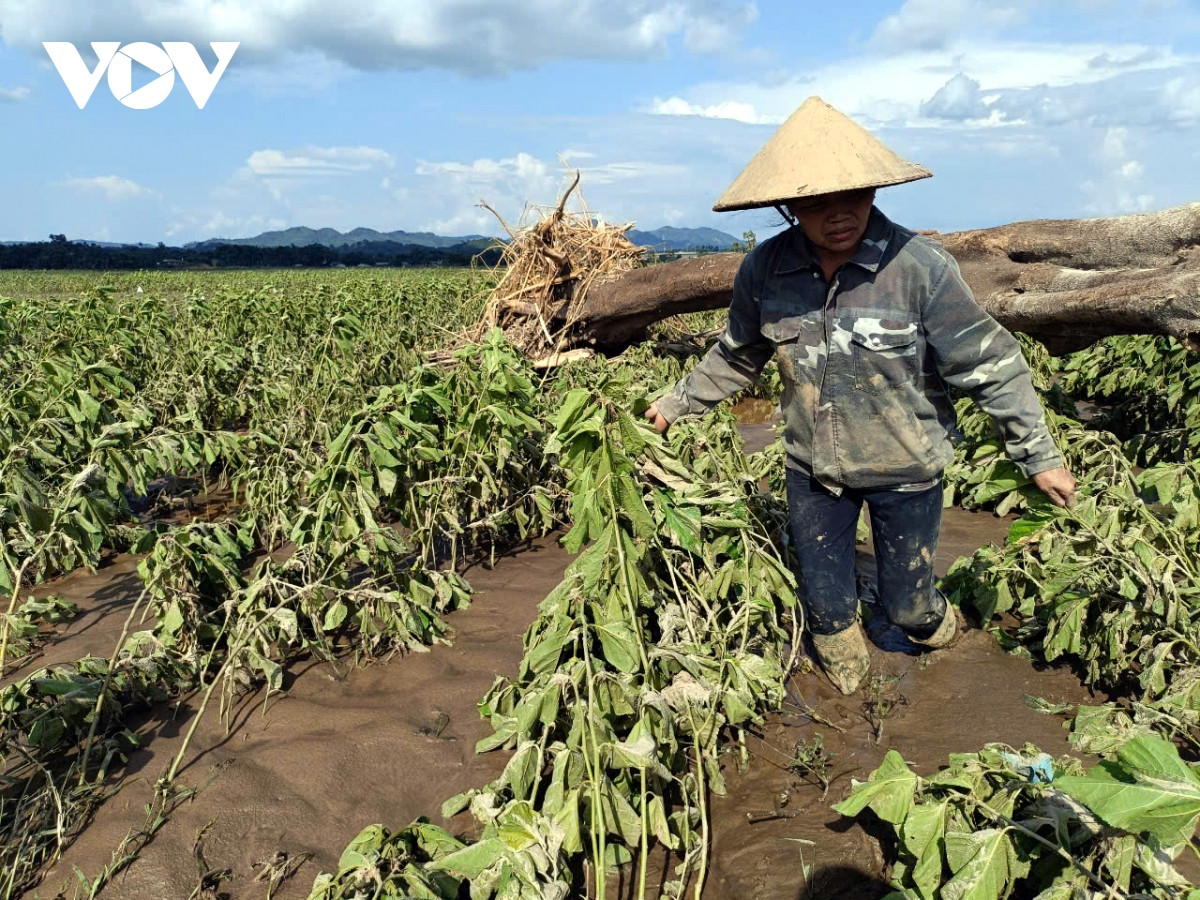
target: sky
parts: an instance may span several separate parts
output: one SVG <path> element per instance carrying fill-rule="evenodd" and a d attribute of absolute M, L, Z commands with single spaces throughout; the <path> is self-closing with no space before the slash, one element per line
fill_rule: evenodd
<path fill-rule="evenodd" d="M 0 240 L 45 240 L 51 232 L 77 239 L 177 244 L 214 237 L 242 237 L 293 226 L 499 235 L 502 226 L 481 200 L 513 223 L 554 201 L 577 169 L 588 208 L 608 222 L 719 228 L 733 235 L 772 233 L 781 223 L 773 211 L 712 213 L 712 204 L 782 121 L 810 95 L 818 95 L 866 127 L 898 153 L 933 170 L 934 178 L 879 191 L 877 205 L 904 226 L 950 231 L 1028 219 L 1118 215 L 1200 202 L 1200 0 L 518 0 L 266 0 L 252 4 L 198 0 L 0 0 Z M 90 42 L 190 42 L 210 70 L 218 63 L 211 41 L 239 42 L 203 109 L 179 76 L 161 104 L 142 110 L 122 105 L 104 77 L 81 110 L 43 46 L 45 41 L 72 42 L 89 70 L 98 64 Z M 154 73 L 134 63 L 132 89 L 153 81 Z"/>

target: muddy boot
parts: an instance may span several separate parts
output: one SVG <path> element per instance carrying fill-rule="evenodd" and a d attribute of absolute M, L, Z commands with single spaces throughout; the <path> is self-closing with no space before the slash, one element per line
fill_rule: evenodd
<path fill-rule="evenodd" d="M 914 643 L 930 649 L 940 649 L 948 647 L 956 640 L 959 635 L 956 613 L 952 605 L 946 600 L 944 615 L 936 630 L 929 637 L 922 640 L 909 636 Z"/>
<path fill-rule="evenodd" d="M 822 668 L 835 686 L 844 694 L 849 695 L 855 691 L 869 670 L 870 658 L 860 625 L 856 622 L 848 628 L 830 635 L 811 634 L 817 658 Z"/>

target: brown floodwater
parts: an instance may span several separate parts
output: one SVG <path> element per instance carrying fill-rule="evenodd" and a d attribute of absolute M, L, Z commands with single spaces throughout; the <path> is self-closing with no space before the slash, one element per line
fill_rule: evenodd
<path fill-rule="evenodd" d="M 777 402 L 755 398 L 746 398 L 731 407 L 731 411 L 737 417 L 739 430 L 747 453 L 759 452 L 774 441 L 777 433 L 778 425 L 782 421 Z"/>
<path fill-rule="evenodd" d="M 465 573 L 478 593 L 470 609 L 451 615 L 455 643 L 353 671 L 311 662 L 290 667 L 283 692 L 264 702 L 261 692 L 242 699 L 227 731 L 213 710 L 199 724 L 181 780 L 202 790 L 179 809 L 104 896 L 146 900 L 190 897 L 203 869 L 230 874 L 210 897 L 265 898 L 266 884 L 254 881 L 261 863 L 280 852 L 308 861 L 272 895 L 281 899 L 306 897 L 316 872 L 332 870 L 348 841 L 371 822 L 397 828 L 422 815 L 439 824 L 442 800 L 496 778 L 507 759 L 503 753 L 474 754 L 474 742 L 490 733 L 475 707 L 497 674 L 514 674 L 522 655 L 521 637 L 542 598 L 559 582 L 570 557 L 551 539 L 500 559 L 494 569 L 476 568 Z M 873 649 L 875 686 L 843 698 L 817 673 L 792 678 L 788 707 L 747 738 L 748 766 L 742 767 L 732 751 L 724 759 L 729 793 L 712 799 L 712 856 L 705 896 L 715 898 L 876 897 L 886 893 L 884 855 L 877 838 L 830 809 L 894 747 L 922 774 L 935 772 L 951 752 L 973 751 L 990 741 L 1036 744 L 1054 755 L 1068 751 L 1061 719 L 1033 712 L 1022 699 L 1028 693 L 1056 702 L 1085 702 L 1090 696 L 1067 669 L 1037 671 L 1027 661 L 1004 654 L 987 633 L 970 627 L 956 646 L 922 656 Z M 179 748 L 198 704 L 193 700 L 147 713 L 135 725 L 145 742 L 116 780 L 120 786 L 32 896 L 52 898 L 63 885 L 71 896 L 74 866 L 94 878 L 129 831 L 141 827 L 152 787 Z M 75 572 L 50 587 L 81 606 L 81 615 L 58 630 L 33 666 L 111 652 L 127 610 L 140 589 L 134 558 L 117 555 L 95 573 Z M 1009 522 L 991 515 L 947 509 L 937 564 L 941 573 L 958 554 L 1004 538 Z M 792 748 L 819 736 L 830 758 L 828 792 L 785 771 Z M 748 443 L 758 427 L 775 436 L 770 414 L 764 424 L 746 426 Z M 859 563 L 869 571 L 871 555 L 863 550 Z M 450 827 L 469 827 L 460 817 Z"/>
<path fill-rule="evenodd" d="M 257 864 L 279 852 L 313 855 L 273 896 L 281 899 L 306 897 L 318 870 L 334 870 L 342 849 L 363 827 L 376 822 L 396 829 L 423 815 L 445 825 L 439 813 L 442 801 L 468 788 L 482 786 L 499 775 L 507 758 L 502 753 L 474 754 L 474 743 L 491 733 L 475 707 L 498 673 L 515 673 L 522 656 L 522 633 L 535 616 L 537 604 L 561 578 L 570 556 L 549 540 L 498 561 L 495 569 L 474 568 L 465 573 L 477 592 L 469 609 L 451 616 L 455 643 L 343 673 L 326 664 L 303 664 L 289 670 L 283 693 L 269 698 L 264 712 L 262 692 L 245 697 L 236 710 L 228 734 L 212 708 L 199 724 L 180 777 L 185 785 L 205 785 L 195 798 L 178 809 L 133 865 L 105 893 L 130 900 L 184 900 L 198 884 L 195 838 L 211 822 L 201 849 L 207 869 L 231 869 L 232 879 L 220 885 L 220 896 L 263 898 L 266 885 L 254 882 Z M 120 780 L 121 790 L 106 802 L 35 894 L 52 898 L 62 885 L 74 882 L 73 865 L 94 878 L 129 830 L 142 827 L 153 787 L 180 747 L 197 703 L 156 709 L 137 726 L 145 747 L 134 753 Z M 87 609 L 37 663 L 92 653 L 108 655 L 139 586 L 131 559 L 123 558 L 97 574 L 70 575 L 55 587 Z M 88 599 L 104 593 L 94 612 Z"/>

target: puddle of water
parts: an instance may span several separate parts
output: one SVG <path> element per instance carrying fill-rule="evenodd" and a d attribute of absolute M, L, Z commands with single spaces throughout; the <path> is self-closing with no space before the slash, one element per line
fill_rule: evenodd
<path fill-rule="evenodd" d="M 737 419 L 740 425 L 757 425 L 770 423 L 778 420 L 778 403 L 774 401 L 760 398 L 744 398 L 731 406 L 730 410 Z"/>
<path fill-rule="evenodd" d="M 745 453 L 759 452 L 775 441 L 778 428 L 782 420 L 777 404 L 772 401 L 753 398 L 747 398 L 730 407 L 738 422 L 738 431 L 743 440 Z"/>

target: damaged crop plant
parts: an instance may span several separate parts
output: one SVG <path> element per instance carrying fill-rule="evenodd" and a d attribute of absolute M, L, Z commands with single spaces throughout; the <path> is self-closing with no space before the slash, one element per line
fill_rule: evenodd
<path fill-rule="evenodd" d="M 524 361 L 496 339 L 474 348 L 468 366 L 422 367 L 416 348 L 434 332 L 433 315 L 412 318 L 412 328 L 397 328 L 402 312 L 420 303 L 471 314 L 467 276 L 332 287 L 295 276 L 289 285 L 225 283 L 216 294 L 188 286 L 181 294 L 133 295 L 131 285 L 90 291 L 81 302 L 71 295 L 5 300 L 11 348 L 2 446 L 4 555 L 0 577 L 9 597 L 0 622 L 0 667 L 11 676 L 0 698 L 0 861 L 6 898 L 32 886 L 85 822 L 104 792 L 105 779 L 139 740 L 126 726 L 130 716 L 151 704 L 199 691 L 201 715 L 215 696 L 221 708 L 250 687 L 279 690 L 286 662 L 302 654 L 320 659 L 375 659 L 448 639 L 444 613 L 469 603 L 469 587 L 443 556 L 485 554 L 550 530 L 559 520 L 559 487 L 542 451 L 540 412 L 545 401 Z M 111 655 L 30 671 L 44 627 L 69 612 L 60 602 L 23 596 L 20 589 L 81 565 L 98 566 L 102 553 L 127 550 L 142 556 L 137 572 L 144 584 Z M 174 494 L 206 495 L 224 490 L 229 510 L 172 522 L 151 514 Z M 166 806 L 186 743 L 160 781 L 158 801 Z M 279 559 L 268 556 L 287 542 L 290 552 Z"/>
<path fill-rule="evenodd" d="M 5 282 L 0 320 L 10 352 L 0 361 L 9 390 L 0 402 L 1 663 L 6 681 L 0 699 L 0 883 L 7 898 L 31 889 L 94 813 L 139 737 L 131 723 L 140 710 L 187 696 L 215 716 L 251 690 L 280 691 L 288 665 L 305 656 L 343 667 L 454 639 L 447 614 L 471 602 L 461 562 L 496 557 L 555 531 L 575 558 L 526 631 L 521 666 L 499 676 L 478 705 L 492 732 L 476 748 L 506 758 L 498 778 L 444 801 L 456 833 L 426 820 L 368 825 L 311 887 L 311 898 L 611 898 L 617 871 L 636 896 L 701 897 L 711 865 L 711 795 L 722 792 L 730 764 L 750 763 L 744 736 L 785 703 L 785 681 L 803 653 L 796 584 L 785 542 L 781 444 L 747 455 L 728 409 L 658 436 L 639 412 L 703 352 L 667 327 L 623 353 L 539 370 L 497 330 L 445 349 L 485 311 L 478 275 L 193 275 L 119 276 L 101 289 L 71 278 Z M 987 419 L 964 399 L 958 407 L 964 439 L 946 478 L 946 503 L 1016 514 L 1007 543 L 958 562 L 942 589 L 1013 652 L 1071 668 L 1114 700 L 1070 709 L 1072 740 L 1085 756 L 1051 759 L 1013 734 L 1011 747 L 964 745 L 942 771 L 917 774 L 893 750 L 877 771 L 831 787 L 829 804 L 891 830 L 887 875 L 897 898 L 1200 897 L 1178 870 L 1200 817 L 1200 565 L 1200 471 L 1192 426 L 1200 412 L 1200 363 L 1168 338 L 1121 337 L 1059 360 L 1025 340 L 1053 429 L 1082 485 L 1077 508 L 1049 508 L 1004 457 Z M 75 611 L 35 585 L 124 551 L 138 555 L 139 593 L 111 655 L 36 668 L 41 645 Z M 153 815 L 167 817 L 179 797 L 188 742 L 162 770 Z M 1085 421 L 1075 407 L 1084 398 L 1105 407 Z M 193 508 L 181 516 L 171 498 L 187 495 Z M 777 396 L 777 376 L 755 390 Z"/>

